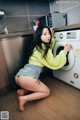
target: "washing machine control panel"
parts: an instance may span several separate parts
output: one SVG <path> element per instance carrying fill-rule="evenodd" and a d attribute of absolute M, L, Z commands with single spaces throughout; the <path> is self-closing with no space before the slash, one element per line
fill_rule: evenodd
<path fill-rule="evenodd" d="M 58 41 L 63 41 L 61 40 L 65 41 L 67 40 L 67 41 L 71 40 L 69 41 L 80 41 L 80 30 L 68 30 L 70 31 L 66 30 L 68 31 L 62 31 L 56 32 L 55 31 L 54 36 L 57 42 Z"/>
<path fill-rule="evenodd" d="M 63 39 L 63 35 L 64 34 L 60 33 L 59 38 L 62 39 Z"/>
<path fill-rule="evenodd" d="M 68 39 L 76 39 L 76 34 L 77 36 L 76 31 L 72 31 L 74 32 L 67 32 L 66 37 Z"/>

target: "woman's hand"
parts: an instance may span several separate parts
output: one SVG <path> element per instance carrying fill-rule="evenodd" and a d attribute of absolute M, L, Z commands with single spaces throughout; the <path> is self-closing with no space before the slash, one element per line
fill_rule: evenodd
<path fill-rule="evenodd" d="M 72 49 L 72 45 L 68 44 L 67 43 L 64 47 L 64 49 L 67 53 L 68 52 Z"/>
<path fill-rule="evenodd" d="M 55 30 L 55 28 L 50 28 L 52 34 L 54 34 Z"/>

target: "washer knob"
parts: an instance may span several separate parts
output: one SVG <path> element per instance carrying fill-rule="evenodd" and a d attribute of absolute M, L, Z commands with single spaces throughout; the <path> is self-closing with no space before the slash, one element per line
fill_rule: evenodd
<path fill-rule="evenodd" d="M 61 33 L 60 32 L 59 38 L 62 39 L 63 38 L 63 34 Z"/>

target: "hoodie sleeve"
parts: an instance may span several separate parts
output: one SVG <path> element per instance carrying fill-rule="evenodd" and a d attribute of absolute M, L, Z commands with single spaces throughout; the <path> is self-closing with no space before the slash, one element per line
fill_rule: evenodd
<path fill-rule="evenodd" d="M 45 66 L 51 69 L 56 70 L 62 68 L 66 63 L 66 58 L 67 52 L 65 50 L 61 50 L 59 54 L 55 57 L 54 56 L 52 53 L 52 50 L 50 49 L 49 48 L 46 58 L 41 57 L 40 54 L 37 54 L 37 57 L 40 62 Z"/>

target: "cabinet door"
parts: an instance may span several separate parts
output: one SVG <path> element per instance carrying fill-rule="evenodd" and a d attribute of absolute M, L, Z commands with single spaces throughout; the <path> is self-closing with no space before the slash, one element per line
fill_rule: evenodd
<path fill-rule="evenodd" d="M 3 40 L 1 42 L 2 47 L 4 56 L 8 71 L 9 81 L 10 79 L 10 84 L 12 88 L 15 88 L 16 86 L 15 82 L 14 77 L 21 67 L 22 68 L 27 62 L 27 53 L 30 46 L 29 46 L 31 42 L 32 38 L 33 40 L 33 35 L 29 36 L 19 36 L 7 38 L 3 38 Z"/>
<path fill-rule="evenodd" d="M 7 67 L 9 79 L 10 85 L 12 89 L 14 87 L 15 89 L 16 85 L 15 82 L 14 77 L 16 74 L 18 70 L 21 66 L 22 62 L 21 64 L 22 59 L 23 49 L 23 38 L 19 36 L 20 37 L 16 37 L 4 38 L 2 39 L 1 44 L 4 56 L 5 62 Z"/>
<path fill-rule="evenodd" d="M 0 88 L 3 88 L 9 85 L 8 74 L 7 75 L 7 70 L 5 62 L 3 53 L 1 45 L 1 40 L 0 43 Z"/>

